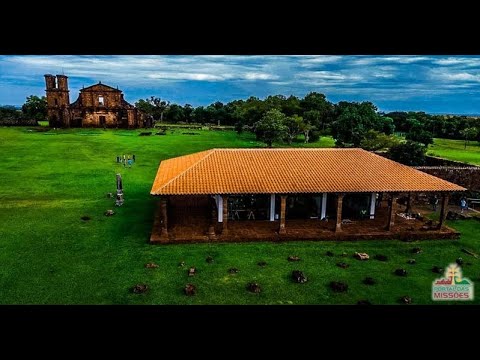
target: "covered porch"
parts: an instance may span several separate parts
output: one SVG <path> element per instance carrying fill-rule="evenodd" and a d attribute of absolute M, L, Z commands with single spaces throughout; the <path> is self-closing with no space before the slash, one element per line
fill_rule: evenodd
<path fill-rule="evenodd" d="M 431 224 L 424 218 L 413 218 L 405 214 L 418 213 L 412 200 L 416 193 L 364 193 L 281 194 L 203 195 L 181 195 L 161 196 L 150 241 L 156 243 L 252 241 L 313 240 L 347 240 L 405 238 L 411 239 L 442 238 L 456 238 L 459 234 L 443 224 L 447 210 L 449 192 L 438 193 L 440 218 L 438 222 Z"/>

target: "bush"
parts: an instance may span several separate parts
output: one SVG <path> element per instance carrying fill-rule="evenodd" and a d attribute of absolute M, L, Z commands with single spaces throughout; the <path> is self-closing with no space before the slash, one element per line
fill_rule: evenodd
<path fill-rule="evenodd" d="M 420 166 L 425 164 L 426 160 L 425 153 L 426 155 L 427 148 L 420 143 L 411 141 L 406 141 L 408 142 L 398 144 L 391 147 L 388 152 L 387 155 L 389 159 L 399 162 L 405 165 L 412 166 Z"/>

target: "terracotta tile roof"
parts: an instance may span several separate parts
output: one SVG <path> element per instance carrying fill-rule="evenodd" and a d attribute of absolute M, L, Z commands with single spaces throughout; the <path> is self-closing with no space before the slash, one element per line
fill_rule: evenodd
<path fill-rule="evenodd" d="M 212 194 L 289 193 L 352 192 L 458 191 L 466 190 L 465 188 L 361 149 L 288 149 L 214 149 L 162 161 L 151 190 L 151 195 Z"/>

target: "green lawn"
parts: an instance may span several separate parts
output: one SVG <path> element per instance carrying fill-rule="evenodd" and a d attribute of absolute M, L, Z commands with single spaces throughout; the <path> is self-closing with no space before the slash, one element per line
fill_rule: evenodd
<path fill-rule="evenodd" d="M 460 251 L 463 246 L 480 254 L 480 246 L 476 240 L 480 222 L 475 220 L 451 223 L 463 233 L 461 241 L 426 241 L 419 243 L 407 243 L 396 241 L 259 243 L 229 244 L 149 245 L 147 241 L 152 226 L 155 201 L 149 193 L 160 160 L 215 147 L 249 147 L 262 146 L 248 132 L 240 136 L 230 131 L 192 131 L 199 135 L 184 135 L 182 130 L 169 131 L 167 136 L 139 136 L 140 131 L 85 129 L 38 132 L 23 128 L 0 128 L 0 151 L 3 157 L 0 178 L 0 304 L 354 304 L 361 299 L 367 299 L 375 304 L 395 304 L 400 296 L 409 295 L 416 304 L 430 304 L 431 283 L 438 275 L 430 272 L 433 265 L 444 267 L 461 255 L 467 263 L 464 267 L 464 276 L 479 281 L 480 261 Z M 122 172 L 125 195 L 125 205 L 116 209 L 106 193 L 115 191 L 115 175 Z M 388 262 L 373 260 L 361 262 L 350 257 L 355 251 L 388 255 Z M 137 162 L 129 169 L 115 163 L 115 155 L 136 154 Z M 347 281 L 349 288 L 347 293 L 335 294 L 328 287 L 329 281 Z M 303 270 L 310 280 L 305 284 L 294 284 L 290 279 L 291 270 Z M 188 298 L 181 291 L 188 281 L 198 286 L 198 296 Z M 139 282 L 150 285 L 150 292 L 140 295 L 131 293 L 130 288 Z M 262 294 L 249 294 L 245 288 L 249 281 L 257 281 L 263 289 Z M 408 276 L 404 278 L 393 275 L 393 271 L 400 267 L 408 269 Z M 371 286 L 361 284 L 365 276 L 376 278 L 378 284 Z M 189 266 L 196 266 L 199 273 L 190 279 L 186 273 Z M 316 146 L 333 146 L 331 138 L 323 138 Z M 419 245 L 424 251 L 418 255 L 409 254 L 410 249 Z M 299 255 L 302 260 L 296 263 L 286 261 L 289 255 Z M 160 266 L 155 269 L 145 269 L 144 264 L 153 261 Z M 116 215 L 107 218 L 102 214 L 108 209 L 115 209 Z M 335 264 L 342 261 L 349 263 L 349 269 L 340 269 Z M 231 266 L 240 269 L 238 274 L 230 275 L 227 271 Z M 405 264 L 408 258 L 417 258 L 417 265 Z M 256 264 L 262 260 L 268 263 L 263 269 Z M 326 257 L 325 251 L 334 251 L 335 257 Z M 91 221 L 81 221 L 81 216 L 91 216 Z M 211 255 L 215 261 L 210 264 L 204 260 Z M 477 286 L 475 304 L 480 303 Z M 177 266 L 183 260 L 186 267 Z"/>
<path fill-rule="evenodd" d="M 466 143 L 462 140 L 455 140 L 435 138 L 434 140 L 434 144 L 430 145 L 427 154 L 430 155 L 440 157 L 451 160 L 464 162 L 475 165 L 480 165 L 480 144 L 476 141 L 470 141 L 466 149 L 464 148 Z"/>

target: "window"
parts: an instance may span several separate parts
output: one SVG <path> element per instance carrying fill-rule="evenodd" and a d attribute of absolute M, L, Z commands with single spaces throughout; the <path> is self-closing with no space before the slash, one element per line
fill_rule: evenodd
<path fill-rule="evenodd" d="M 105 125 L 105 116 L 99 116 L 99 121 L 101 126 Z"/>
<path fill-rule="evenodd" d="M 58 99 L 54 99 L 55 105 L 58 105 Z"/>
<path fill-rule="evenodd" d="M 100 106 L 104 106 L 104 98 L 103 96 L 99 96 L 98 99 L 99 104 Z"/>

